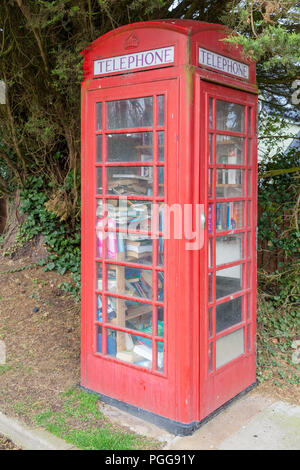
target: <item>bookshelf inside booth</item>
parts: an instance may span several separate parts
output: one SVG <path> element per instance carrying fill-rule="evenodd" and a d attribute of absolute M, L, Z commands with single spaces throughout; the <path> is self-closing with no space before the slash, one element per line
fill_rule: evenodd
<path fill-rule="evenodd" d="M 160 372 L 164 372 L 164 245 L 162 236 L 163 226 L 164 183 L 164 124 L 165 118 L 164 95 L 129 99 L 123 99 L 96 104 L 97 126 L 96 137 L 98 142 L 96 167 L 97 175 L 96 242 L 96 256 L 97 270 L 96 283 L 97 311 L 96 320 L 98 348 L 96 352 L 115 359 Z M 155 211 L 157 222 L 153 222 Z M 156 211 L 152 210 L 155 203 Z"/>

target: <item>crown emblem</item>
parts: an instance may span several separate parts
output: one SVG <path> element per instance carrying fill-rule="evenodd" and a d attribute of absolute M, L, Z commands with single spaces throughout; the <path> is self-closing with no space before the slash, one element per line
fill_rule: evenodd
<path fill-rule="evenodd" d="M 139 43 L 139 40 L 137 36 L 133 33 L 124 41 L 124 48 L 127 49 L 132 49 L 138 47 Z"/>

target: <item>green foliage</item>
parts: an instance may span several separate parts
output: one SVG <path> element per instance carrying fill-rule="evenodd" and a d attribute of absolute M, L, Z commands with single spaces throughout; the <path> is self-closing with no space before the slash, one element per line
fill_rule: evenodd
<path fill-rule="evenodd" d="M 72 273 L 73 283 L 62 283 L 61 287 L 72 292 L 79 299 L 80 283 L 80 224 L 78 223 L 71 228 L 66 224 L 62 224 L 57 216 L 46 209 L 45 204 L 47 201 L 50 193 L 51 187 L 47 187 L 42 177 L 29 176 L 26 187 L 22 190 L 20 195 L 21 209 L 21 214 L 26 214 L 26 218 L 24 224 L 20 227 L 18 238 L 23 243 L 31 239 L 38 234 L 42 235 L 48 250 L 48 259 L 43 268 L 47 271 L 56 269 L 62 275 L 68 271 Z"/>
<path fill-rule="evenodd" d="M 258 379 L 262 381 L 268 379 L 276 385 L 297 384 L 300 379 L 299 369 L 291 360 L 292 352 L 291 343 L 299 333 L 300 321 L 300 232 L 299 228 L 300 218 L 300 147 L 292 149 L 286 153 L 279 151 L 272 157 L 266 158 L 259 166 L 259 175 L 258 202 L 261 211 L 258 221 L 258 250 L 278 260 L 277 269 L 271 271 L 262 265 L 258 271 L 259 292 L 257 313 L 258 317 Z M 277 131 L 278 120 L 274 118 L 266 127 L 267 133 L 270 128 Z M 289 168 L 299 169 L 290 173 Z M 270 148 L 274 145 L 274 138 Z"/>

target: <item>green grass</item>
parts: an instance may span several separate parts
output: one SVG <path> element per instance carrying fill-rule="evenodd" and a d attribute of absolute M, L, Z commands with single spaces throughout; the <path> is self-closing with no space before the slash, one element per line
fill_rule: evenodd
<path fill-rule="evenodd" d="M 159 448 L 159 443 L 127 431 L 126 429 L 109 423 L 105 416 L 98 409 L 98 396 L 72 388 L 63 395 L 61 409 L 58 411 L 47 410 L 36 415 L 35 420 L 38 425 L 44 428 L 53 434 L 80 449 L 89 450 L 132 450 L 152 448 Z"/>

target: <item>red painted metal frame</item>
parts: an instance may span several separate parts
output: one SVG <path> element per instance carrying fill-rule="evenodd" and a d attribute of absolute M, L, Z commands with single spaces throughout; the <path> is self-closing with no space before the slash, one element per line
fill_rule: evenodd
<path fill-rule="evenodd" d="M 202 419 L 255 381 L 255 335 L 256 283 L 255 230 L 256 224 L 256 106 L 255 64 L 249 63 L 249 80 L 243 80 L 205 68 L 198 67 L 198 46 L 244 62 L 239 50 L 230 50 L 220 40 L 227 34 L 222 26 L 191 21 L 177 20 L 139 23 L 117 29 L 97 40 L 84 52 L 84 80 L 82 84 L 82 375 L 81 384 L 87 388 L 181 423 L 190 423 Z M 157 372 L 154 360 L 153 370 L 147 370 L 96 352 L 96 262 L 102 261 L 96 257 L 96 200 L 104 197 L 96 194 L 96 168 L 104 166 L 96 162 L 96 134 L 122 133 L 121 129 L 96 132 L 96 102 L 101 101 L 162 95 L 166 95 L 165 144 L 165 201 L 169 204 L 203 204 L 208 218 L 208 95 L 253 107 L 252 131 L 252 194 L 235 200 L 252 200 L 251 239 L 251 287 L 245 291 L 251 293 L 251 318 L 244 321 L 243 325 L 251 325 L 251 347 L 245 354 L 208 374 L 208 344 L 218 336 L 208 337 L 208 232 L 206 231 L 204 248 L 187 252 L 184 240 L 171 239 L 165 242 L 165 267 L 159 269 L 165 272 L 164 316 L 166 328 L 164 374 Z M 138 41 L 134 52 L 175 45 L 175 65 L 123 74 L 113 74 L 99 78 L 93 78 L 93 60 L 127 54 L 126 41 L 133 32 Z M 164 305 L 156 300 L 156 287 L 152 299 L 144 302 L 155 306 Z M 134 200 L 163 200 L 154 194 L 150 198 L 133 196 Z M 154 123 L 153 127 L 139 129 L 146 132 L 162 130 Z M 103 171 L 103 193 L 107 184 L 105 171 Z M 129 264 L 144 269 L 153 269 L 147 265 Z M 153 139 L 154 155 L 157 155 L 156 139 Z M 141 301 L 122 294 L 120 298 Z M 123 166 L 119 163 L 109 163 L 108 167 Z M 228 135 L 245 135 L 227 132 L 219 132 Z M 161 340 L 154 331 L 153 340 Z M 103 126 L 105 122 L 105 107 L 103 107 Z M 106 151 L 103 137 L 103 156 Z M 238 325 L 225 332 L 236 330 Z M 108 194 L 106 200 L 115 198 Z M 155 272 L 157 258 L 154 254 Z M 135 162 L 125 166 L 137 166 Z M 215 196 L 209 202 L 216 203 Z M 104 339 L 103 352 L 107 348 Z M 242 228 L 235 233 L 243 233 Z M 108 291 L 109 296 L 116 296 Z"/>

